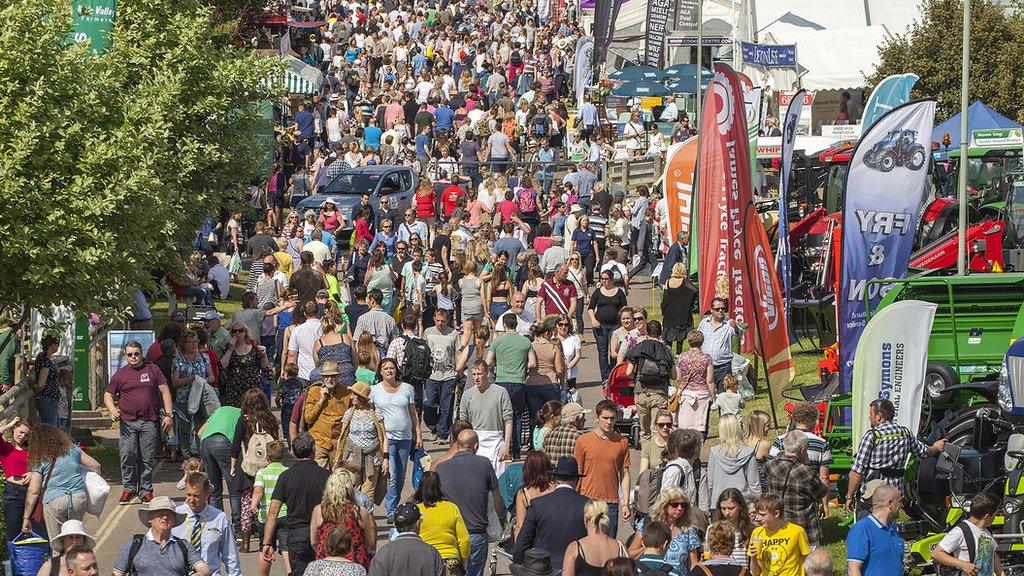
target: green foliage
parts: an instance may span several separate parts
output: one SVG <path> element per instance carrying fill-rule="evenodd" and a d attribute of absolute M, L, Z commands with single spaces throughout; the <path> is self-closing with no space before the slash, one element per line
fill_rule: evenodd
<path fill-rule="evenodd" d="M 216 31 L 224 26 L 224 11 L 198 0 L 119 0 L 110 51 L 96 57 L 84 46 L 63 47 L 71 21 L 69 0 L 15 0 L 0 8 L 0 142 L 0 303 L 6 308 L 23 302 L 33 306 L 62 302 L 90 311 L 126 303 L 132 291 L 146 280 L 145 268 L 171 265 L 180 246 L 189 245 L 204 217 L 235 198 L 257 173 L 262 153 L 252 127 L 259 121 L 258 102 L 273 97 L 266 81 L 278 65 L 274 59 L 260 59 L 250 50 L 237 48 Z"/>
<path fill-rule="evenodd" d="M 914 89 L 913 98 L 938 98 L 937 121 L 958 113 L 960 107 L 963 0 L 925 0 L 922 18 L 918 19 L 907 33 L 893 38 L 880 48 L 881 62 L 875 74 L 868 79 L 872 86 L 891 74 L 912 72 L 921 77 Z M 1020 99 L 1020 68 L 1024 58 L 1024 28 L 1019 1 L 1008 5 L 988 0 L 971 0 L 970 71 L 970 100 L 980 99 L 1007 116 L 1020 122 L 1024 121 L 1024 99 Z"/>

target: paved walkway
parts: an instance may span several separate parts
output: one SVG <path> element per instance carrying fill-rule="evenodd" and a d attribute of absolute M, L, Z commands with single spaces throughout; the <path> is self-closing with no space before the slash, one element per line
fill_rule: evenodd
<path fill-rule="evenodd" d="M 97 555 L 101 574 L 108 574 L 112 571 L 114 562 L 121 547 L 133 534 L 142 533 L 145 529 L 139 521 L 137 511 L 142 505 L 118 506 L 117 499 L 121 492 L 120 479 L 117 472 L 105 470 L 104 474 L 111 484 L 111 496 L 100 520 L 89 515 L 86 520 L 87 529 L 96 539 Z M 602 398 L 599 368 L 592 334 L 587 330 L 578 382 L 584 405 L 590 409 Z M 179 465 L 158 461 L 154 477 L 155 494 L 168 496 L 182 503 L 185 495 L 175 487 L 181 476 Z M 649 281 L 633 284 L 629 299 L 631 304 L 639 306 L 650 305 L 652 300 Z M 247 576 L 257 574 L 258 553 L 254 539 L 253 552 L 242 554 L 242 573 Z M 386 545 L 388 527 L 379 508 L 376 516 L 379 529 L 379 542 Z M 431 454 L 439 454 L 448 447 L 427 441 L 425 445 Z M 284 563 L 279 559 L 274 565 L 271 574 L 285 576 Z M 619 529 L 619 537 L 624 540 L 632 530 L 623 522 Z M 497 574 L 509 574 L 507 562 L 500 560 L 497 567 Z M 639 458 L 638 452 L 633 452 L 633 478 L 635 482 Z M 116 429 L 103 434 L 116 446 Z M 412 490 L 407 480 L 405 496 L 411 496 Z M 596 424 L 590 414 L 587 426 L 592 427 Z"/>

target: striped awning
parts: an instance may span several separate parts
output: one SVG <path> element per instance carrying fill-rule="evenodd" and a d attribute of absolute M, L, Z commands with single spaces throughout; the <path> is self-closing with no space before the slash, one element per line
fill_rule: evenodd
<path fill-rule="evenodd" d="M 288 93 L 299 94 L 311 94 L 317 91 L 312 82 L 303 76 L 289 69 L 284 71 L 283 84 Z"/>

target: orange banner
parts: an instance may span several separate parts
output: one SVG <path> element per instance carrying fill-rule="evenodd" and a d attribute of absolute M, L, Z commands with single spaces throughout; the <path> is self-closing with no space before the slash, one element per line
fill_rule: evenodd
<path fill-rule="evenodd" d="M 669 244 L 673 243 L 678 233 L 682 232 L 689 235 L 693 205 L 693 192 L 698 149 L 697 138 L 692 136 L 684 142 L 671 145 L 668 151 L 664 176 L 664 186 L 668 208 L 668 235 L 667 240 Z"/>

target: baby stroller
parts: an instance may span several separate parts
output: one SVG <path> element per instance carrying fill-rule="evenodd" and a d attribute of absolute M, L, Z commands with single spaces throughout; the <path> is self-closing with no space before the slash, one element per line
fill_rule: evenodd
<path fill-rule="evenodd" d="M 640 449 L 640 425 L 635 406 L 633 378 L 626 373 L 628 362 L 623 362 L 613 368 L 604 387 L 604 397 L 614 402 L 621 411 L 621 415 L 616 424 L 616 430 L 628 438 L 630 446 L 635 449 Z"/>

